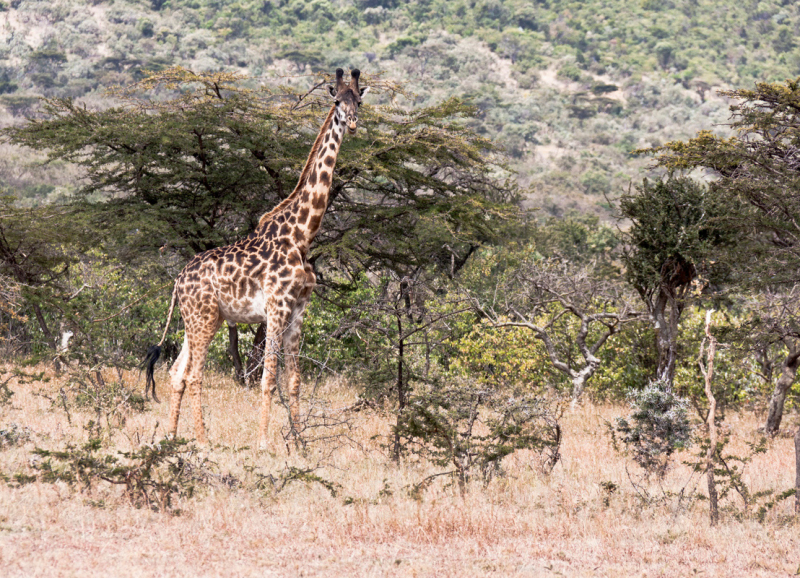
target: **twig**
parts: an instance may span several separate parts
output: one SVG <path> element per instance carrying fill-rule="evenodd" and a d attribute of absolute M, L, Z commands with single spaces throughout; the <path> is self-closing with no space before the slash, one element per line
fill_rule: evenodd
<path fill-rule="evenodd" d="M 310 95 L 313 92 L 325 84 L 328 81 L 324 80 L 315 85 L 305 93 L 297 97 L 297 101 L 289 108 L 293 111 L 297 109 L 304 99 Z"/>

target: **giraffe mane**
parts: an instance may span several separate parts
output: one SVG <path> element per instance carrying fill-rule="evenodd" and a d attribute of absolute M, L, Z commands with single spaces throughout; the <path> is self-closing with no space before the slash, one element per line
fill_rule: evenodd
<path fill-rule="evenodd" d="M 323 124 L 313 145 L 296 186 L 292 193 L 282 201 L 274 208 L 260 217 L 257 229 L 258 230 L 276 214 L 280 212 L 284 209 L 297 197 L 304 186 L 308 176 L 310 173 L 317 155 L 322 144 L 323 137 L 327 132 L 336 110 L 335 104 L 331 108 Z"/>

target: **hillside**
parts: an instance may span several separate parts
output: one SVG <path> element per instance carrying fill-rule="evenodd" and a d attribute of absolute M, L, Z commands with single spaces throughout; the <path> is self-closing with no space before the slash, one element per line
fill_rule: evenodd
<path fill-rule="evenodd" d="M 13 1 L 0 4 L 0 99 L 6 110 L 3 124 L 18 122 L 36 111 L 39 96 L 72 97 L 101 108 L 107 100 L 105 88 L 139 79 L 143 72 L 178 64 L 197 71 L 234 70 L 253 76 L 255 82 L 310 85 L 315 72 L 351 66 L 398 81 L 416 96 L 407 106 L 433 103 L 454 95 L 468 99 L 477 106 L 476 129 L 504 146 L 523 186 L 530 188 L 529 202 L 557 215 L 569 210 L 607 214 L 606 194 L 613 198 L 643 173 L 648 161 L 630 157 L 630 150 L 690 136 L 703 127 L 727 120 L 727 104 L 715 94 L 715 88 L 750 86 L 756 81 L 792 78 L 800 68 L 800 49 L 795 41 L 800 23 L 796 3 L 776 0 L 757 2 L 691 0 L 626 2 L 621 0 L 591 2 L 498 0 L 469 1 L 319 0 L 217 2 L 212 0 L 91 1 Z M 63 168 L 30 171 L 20 168 L 32 160 L 28 153 L 5 149 L 0 181 L 32 200 L 68 193 L 77 175 L 65 179 Z"/>

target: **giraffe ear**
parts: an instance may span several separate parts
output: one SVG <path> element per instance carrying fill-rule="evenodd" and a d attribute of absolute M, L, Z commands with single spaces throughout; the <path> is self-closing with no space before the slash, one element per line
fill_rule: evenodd
<path fill-rule="evenodd" d="M 371 87 L 365 87 L 360 89 L 360 96 L 362 96 L 362 97 L 369 92 L 370 88 Z"/>
<path fill-rule="evenodd" d="M 328 91 L 331 97 L 334 98 L 336 97 L 337 93 L 336 89 L 331 85 L 328 86 Z"/>

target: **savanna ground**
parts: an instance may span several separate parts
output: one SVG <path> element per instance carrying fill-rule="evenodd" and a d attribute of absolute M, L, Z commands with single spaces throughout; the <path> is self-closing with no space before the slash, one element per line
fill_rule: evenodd
<path fill-rule="evenodd" d="M 705 492 L 705 480 L 681 462 L 691 458 L 689 451 L 678 456 L 662 483 L 640 480 L 636 465 L 613 450 L 606 423 L 627 412 L 624 406 L 587 404 L 563 414 L 562 458 L 549 475 L 542 473 L 537 455 L 511 455 L 504 463 L 506 474 L 485 486 L 475 481 L 464 495 L 443 476 L 415 494 L 411 488 L 437 470 L 420 463 L 393 464 L 384 444 L 392 416 L 368 409 L 347 414 L 346 425 L 314 431 L 312 437 L 332 436 L 300 451 L 281 437 L 288 417 L 281 407 L 273 409 L 274 452 L 255 451 L 258 394 L 224 377 L 208 375 L 204 391 L 205 416 L 212 445 L 201 468 L 208 474 L 193 495 L 176 496 L 170 512 L 133 506 L 120 488 L 102 482 L 83 492 L 62 482 L 0 483 L 0 575 L 5 576 L 725 576 L 791 576 L 800 572 L 800 522 L 793 515 L 791 498 L 776 504 L 760 522 L 738 497 L 725 498 L 720 525 L 708 527 L 708 501 L 695 498 Z M 59 403 L 63 377 L 46 382 L 9 383 L 15 394 L 0 412 L 0 428 L 24 427 L 29 439 L 0 449 L 0 472 L 9 479 L 16 473 L 35 474 L 33 448 L 59 449 L 87 440 L 87 422 L 98 418 L 90 409 L 67 406 L 70 418 Z M 149 404 L 142 413 L 120 406 L 104 433 L 103 454 L 136 450 L 143 443 L 164 437 L 168 406 L 164 372 L 157 376 L 162 404 Z M 794 450 L 791 438 L 779 438 L 747 465 L 743 477 L 751 492 L 793 488 Z M 760 422 L 756 415 L 741 413 L 726 416 L 732 435 L 727 451 L 745 455 Z M 330 380 L 316 393 L 331 408 L 352 405 L 357 393 L 343 381 Z M 313 469 L 312 474 L 279 487 L 290 467 Z M 188 436 L 193 429 L 185 399 L 179 432 Z M 200 465 L 203 458 L 191 455 L 187 458 Z M 137 374 L 123 376 L 135 384 Z M 654 499 L 642 500 L 643 491 Z"/>

